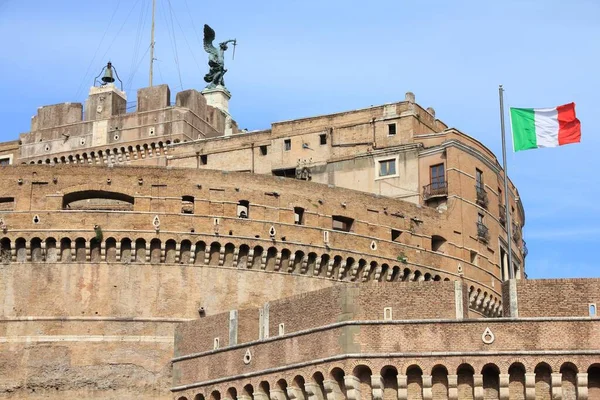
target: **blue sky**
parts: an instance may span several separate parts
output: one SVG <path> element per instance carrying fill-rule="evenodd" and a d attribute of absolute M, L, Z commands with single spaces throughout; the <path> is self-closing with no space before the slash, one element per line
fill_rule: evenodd
<path fill-rule="evenodd" d="M 593 167 L 600 145 L 600 133 L 594 120 L 600 86 L 598 75 L 600 32 L 600 3 L 596 0 L 502 0 L 360 1 L 351 0 L 227 1 L 169 0 L 157 0 L 155 83 L 169 83 L 173 95 L 183 87 L 202 89 L 206 58 L 200 42 L 204 22 L 215 28 L 218 40 L 238 38 L 235 61 L 228 58 L 226 82 L 233 95 L 229 108 L 242 129 L 267 129 L 271 122 L 351 109 L 403 100 L 405 91 L 413 91 L 421 105 L 435 107 L 438 118 L 483 142 L 501 157 L 497 87 L 504 84 L 506 106 L 545 107 L 575 101 L 583 129 L 582 144 L 509 154 L 509 174 L 519 188 L 528 218 L 524 233 L 529 249 L 526 269 L 530 277 L 600 277 L 594 251 L 600 244 L 600 180 Z M 30 118 L 39 106 L 69 101 L 84 102 L 89 86 L 109 58 L 125 82 L 130 101 L 135 99 L 135 90 L 148 85 L 149 12 L 151 0 L 54 1 L 28 0 L 0 0 L 0 37 L 4 38 L 0 58 L 0 117 L 3 122 L 0 141 L 16 139 L 19 133 L 28 131 Z"/>

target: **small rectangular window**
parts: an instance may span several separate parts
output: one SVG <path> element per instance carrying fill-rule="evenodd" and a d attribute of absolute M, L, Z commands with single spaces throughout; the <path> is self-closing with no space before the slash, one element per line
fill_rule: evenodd
<path fill-rule="evenodd" d="M 476 187 L 479 189 L 484 189 L 483 173 L 481 170 L 477 169 L 476 170 Z"/>
<path fill-rule="evenodd" d="M 200 155 L 200 165 L 207 165 L 207 155 Z"/>
<path fill-rule="evenodd" d="M 385 160 L 379 161 L 379 175 L 380 177 L 397 175 L 396 174 L 396 161 L 395 159 L 391 159 L 389 160 Z"/>
<path fill-rule="evenodd" d="M 400 237 L 402 232 L 400 230 L 392 229 L 391 230 L 391 240 L 394 242 L 399 242 Z"/>
<path fill-rule="evenodd" d="M 263 156 L 267 155 L 268 151 L 268 150 L 266 145 L 262 145 L 261 147 L 260 145 L 260 152 L 262 156 Z"/>
<path fill-rule="evenodd" d="M 327 135 L 325 134 L 320 134 L 320 145 L 326 145 L 327 143 Z"/>
<path fill-rule="evenodd" d="M 237 209 L 237 216 L 240 218 L 244 219 L 249 218 L 249 201 L 243 200 L 242 200 L 238 202 Z"/>
<path fill-rule="evenodd" d="M 333 230 L 349 232 L 352 231 L 354 219 L 346 217 L 342 216 L 332 216 L 332 228 Z"/>
<path fill-rule="evenodd" d="M 385 307 L 384 310 L 384 320 L 388 321 L 393 319 L 392 311 L 392 307 Z"/>
<path fill-rule="evenodd" d="M 304 225 L 304 209 L 300 207 L 295 207 L 294 210 L 294 223 L 297 225 Z"/>
<path fill-rule="evenodd" d="M 214 342 L 213 349 L 216 350 L 220 348 L 220 341 L 218 337 L 216 338 L 214 338 Z"/>
<path fill-rule="evenodd" d="M 285 334 L 285 327 L 284 323 L 280 323 L 279 326 L 278 332 L 280 337 L 281 336 Z"/>
<path fill-rule="evenodd" d="M 396 123 L 390 123 L 392 124 L 388 124 L 388 135 L 391 136 L 396 135 Z"/>
<path fill-rule="evenodd" d="M 445 183 L 445 176 L 444 165 L 442 162 L 441 164 L 437 164 L 430 167 L 430 181 L 432 189 L 438 189 L 445 188 L 446 184 Z"/>
<path fill-rule="evenodd" d="M 470 254 L 470 262 L 475 265 L 477 265 L 477 255 L 478 255 L 476 251 L 472 251 L 471 249 Z"/>
<path fill-rule="evenodd" d="M 595 317 L 597 316 L 597 312 L 596 305 L 595 303 L 591 303 L 590 305 L 589 303 L 589 316 L 591 317 Z"/>
<path fill-rule="evenodd" d="M 0 158 L 0 166 L 3 166 L 10 165 L 10 158 Z"/>
<path fill-rule="evenodd" d="M 291 149 L 291 139 L 285 139 L 284 142 L 284 150 L 286 151 L 290 151 Z"/>

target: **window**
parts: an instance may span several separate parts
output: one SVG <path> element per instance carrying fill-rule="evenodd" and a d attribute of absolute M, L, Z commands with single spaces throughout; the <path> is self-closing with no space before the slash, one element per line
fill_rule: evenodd
<path fill-rule="evenodd" d="M 440 164 L 434 165 L 430 167 L 430 181 L 432 189 L 440 189 L 445 188 L 446 183 L 445 182 L 445 175 L 444 164 L 442 163 Z"/>
<path fill-rule="evenodd" d="M 393 319 L 392 314 L 392 307 L 385 307 L 384 310 L 384 320 L 391 320 Z"/>
<path fill-rule="evenodd" d="M 400 237 L 402 232 L 400 230 L 392 229 L 391 230 L 391 240 L 394 242 L 399 242 Z"/>
<path fill-rule="evenodd" d="M 589 316 L 591 317 L 595 317 L 597 316 L 596 305 L 597 304 L 589 304 Z"/>
<path fill-rule="evenodd" d="M 380 177 L 397 175 L 396 174 L 396 161 L 395 159 L 391 159 L 389 160 L 385 160 L 379 161 L 379 175 Z"/>
<path fill-rule="evenodd" d="M 346 217 L 342 216 L 332 216 L 332 228 L 333 230 L 349 232 L 352 230 L 354 220 L 351 218 Z"/>
<path fill-rule="evenodd" d="M 325 134 L 320 134 L 320 145 L 326 145 L 327 143 L 327 135 Z"/>
<path fill-rule="evenodd" d="M 295 207 L 294 210 L 294 223 L 297 225 L 304 225 L 304 209 L 300 207 Z"/>
<path fill-rule="evenodd" d="M 291 139 L 285 139 L 284 142 L 284 150 L 286 151 L 290 151 L 291 149 Z"/>
<path fill-rule="evenodd" d="M 477 265 L 477 255 L 478 255 L 476 251 L 471 250 L 470 253 L 470 260 L 471 264 Z"/>
<path fill-rule="evenodd" d="M 207 155 L 200 155 L 200 165 L 207 165 Z"/>
<path fill-rule="evenodd" d="M 484 189 L 483 174 L 482 170 L 476 169 L 476 186 L 478 190 L 480 189 Z"/>
<path fill-rule="evenodd" d="M 216 338 L 214 338 L 213 347 L 214 351 L 215 350 L 220 348 L 220 341 L 218 337 Z"/>
<path fill-rule="evenodd" d="M 279 329 L 278 330 L 279 336 L 281 336 L 285 334 L 285 327 L 284 323 L 280 323 L 279 325 Z"/>
<path fill-rule="evenodd" d="M 444 244 L 446 243 L 446 239 L 440 236 L 434 235 L 433 235 L 431 239 L 431 247 L 432 251 L 439 252 L 443 252 L 444 248 Z"/>
<path fill-rule="evenodd" d="M 396 124 L 394 123 L 390 123 L 392 124 L 388 124 L 388 135 L 391 136 L 396 135 Z"/>
<path fill-rule="evenodd" d="M 182 208 L 181 213 L 186 214 L 193 214 L 194 212 L 194 197 L 192 196 L 182 196 Z"/>
<path fill-rule="evenodd" d="M 244 219 L 249 217 L 249 201 L 243 200 L 242 200 L 238 202 L 237 209 L 237 216 Z"/>
<path fill-rule="evenodd" d="M 261 145 L 260 148 L 260 154 L 263 156 L 267 155 L 268 151 L 267 146 L 265 145 Z"/>
<path fill-rule="evenodd" d="M 10 157 L 5 157 L 7 158 L 0 158 L 0 166 L 10 165 L 11 161 L 10 163 Z"/>

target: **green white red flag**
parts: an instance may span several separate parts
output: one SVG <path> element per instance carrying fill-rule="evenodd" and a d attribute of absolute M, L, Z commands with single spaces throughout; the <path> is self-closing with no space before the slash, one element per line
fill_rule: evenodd
<path fill-rule="evenodd" d="M 555 147 L 573 143 L 579 143 L 581 139 L 581 132 L 580 121 L 576 118 L 575 109 L 575 103 L 571 103 L 551 108 L 510 108 L 511 126 L 513 138 L 513 147 L 515 152 L 523 150 L 538 148 Z"/>

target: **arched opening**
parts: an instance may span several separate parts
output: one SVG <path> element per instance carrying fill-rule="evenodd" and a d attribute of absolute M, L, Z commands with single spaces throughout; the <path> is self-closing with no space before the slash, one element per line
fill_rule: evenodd
<path fill-rule="evenodd" d="M 205 399 L 204 395 L 199 393 L 200 394 L 196 394 L 194 397 L 194 400 L 205 400 Z"/>
<path fill-rule="evenodd" d="M 237 266 L 237 268 L 247 268 L 248 256 L 249 252 L 249 248 L 246 244 L 242 244 L 239 248 Z"/>
<path fill-rule="evenodd" d="M 233 262 L 235 250 L 235 246 L 231 243 L 227 243 L 225 246 L 224 253 L 224 259 L 223 266 L 229 267 L 233 267 Z"/>
<path fill-rule="evenodd" d="M 488 399 L 493 400 L 499 399 L 499 370 L 497 366 L 493 364 L 488 364 L 483 367 L 482 371 L 483 379 L 484 399 Z"/>
<path fill-rule="evenodd" d="M 425 273 L 424 277 L 424 281 L 430 281 L 432 280 L 432 276 L 431 274 L 427 272 L 428 273 Z"/>
<path fill-rule="evenodd" d="M 68 238 L 62 238 L 60 244 L 60 253 L 61 261 L 64 262 L 71 262 L 72 258 L 71 249 L 72 243 L 71 245 L 71 240 Z"/>
<path fill-rule="evenodd" d="M 265 270 L 270 271 L 274 271 L 276 266 L 277 256 L 277 249 L 274 247 L 270 247 L 267 251 Z"/>
<path fill-rule="evenodd" d="M 111 211 L 133 211 L 134 201 L 134 197 L 122 193 L 97 190 L 88 190 L 84 191 L 79 191 L 66 194 L 63 197 L 63 201 L 62 208 L 72 210 L 88 210 Z"/>
<path fill-rule="evenodd" d="M 36 237 L 37 238 L 32 238 L 30 242 L 31 256 L 31 261 L 34 262 L 43 262 L 44 260 L 41 244 L 41 239 Z"/>
<path fill-rule="evenodd" d="M 421 271 L 417 270 L 413 273 L 414 276 L 412 280 L 413 281 L 420 281 L 424 280 L 424 278 Z"/>
<path fill-rule="evenodd" d="M 335 367 L 337 368 L 332 369 L 330 373 L 330 379 L 336 382 L 336 391 L 340 390 L 338 391 L 343 394 L 343 398 L 347 398 L 347 396 L 345 384 L 345 374 L 343 370 L 339 368 Z"/>
<path fill-rule="evenodd" d="M 296 391 L 296 398 L 302 398 L 306 399 L 308 397 L 305 388 L 305 380 L 303 376 L 298 375 L 293 378 L 291 386 L 292 390 Z"/>
<path fill-rule="evenodd" d="M 183 240 L 181 243 L 180 248 L 180 264 L 189 264 L 191 259 L 191 241 L 187 240 Z"/>
<path fill-rule="evenodd" d="M 270 384 L 266 381 L 261 381 L 257 389 L 257 391 L 263 395 L 265 397 L 263 398 L 269 399 L 271 398 L 270 389 Z"/>
<path fill-rule="evenodd" d="M 369 266 L 363 274 L 362 281 L 371 281 L 378 267 L 378 263 L 376 261 L 372 261 Z"/>
<path fill-rule="evenodd" d="M 401 273 L 399 272 L 401 271 L 399 266 L 394 266 L 392 269 L 392 273 L 390 277 L 389 281 L 397 281 L 400 277 Z"/>
<path fill-rule="evenodd" d="M 289 249 L 283 249 L 281 252 L 281 256 L 280 265 L 278 270 L 282 271 L 287 272 L 289 266 L 289 262 L 291 255 L 291 253 Z"/>
<path fill-rule="evenodd" d="M 600 364 L 594 364 L 588 368 L 588 399 L 600 399 Z"/>
<path fill-rule="evenodd" d="M 218 266 L 219 264 L 220 251 L 221 245 L 217 242 L 213 242 L 210 247 L 209 265 L 214 266 Z"/>
<path fill-rule="evenodd" d="M 161 262 L 161 243 L 160 239 L 151 239 L 150 246 L 150 263 L 153 264 L 157 264 Z"/>
<path fill-rule="evenodd" d="M 348 257 L 346 261 L 346 265 L 341 272 L 339 279 L 343 279 L 347 278 L 351 276 L 351 272 L 354 266 L 355 261 L 353 257 Z"/>
<path fill-rule="evenodd" d="M 326 397 L 326 390 L 324 386 L 324 377 L 322 373 L 320 372 L 315 372 L 312 377 L 312 382 L 318 385 L 319 387 L 320 392 L 325 400 Z M 319 398 L 319 396 L 316 397 Z"/>
<path fill-rule="evenodd" d="M 172 264 L 176 263 L 176 244 L 175 240 L 171 239 L 169 239 L 165 244 L 165 263 Z"/>
<path fill-rule="evenodd" d="M 422 369 L 418 366 L 414 365 L 407 368 L 407 380 L 408 398 L 416 400 L 422 400 L 422 389 L 423 385 L 422 378 Z"/>
<path fill-rule="evenodd" d="M 387 276 L 389 272 L 389 265 L 384 263 L 383 265 L 382 263 L 379 279 L 380 282 L 384 282 L 387 280 Z"/>
<path fill-rule="evenodd" d="M 131 239 L 127 238 L 123 238 L 120 242 L 120 261 L 125 264 L 128 264 L 132 262 L 132 243 Z M 108 257 L 108 240 L 107 242 L 107 259 Z M 116 254 L 116 249 L 115 252 Z"/>
<path fill-rule="evenodd" d="M 220 392 L 215 390 L 216 391 L 211 392 L 210 396 L 209 397 L 210 400 L 221 400 L 221 396 Z"/>
<path fill-rule="evenodd" d="M 11 262 L 12 254 L 11 252 L 12 248 L 10 239 L 5 237 L 0 240 L 0 262 L 2 262 L 2 264 L 8 264 Z"/>
<path fill-rule="evenodd" d="M 90 261 L 93 262 L 100 262 L 101 260 L 101 245 L 100 240 L 99 242 L 97 238 L 92 238 L 90 241 Z"/>
<path fill-rule="evenodd" d="M 463 364 L 458 367 L 457 372 L 458 399 L 472 400 L 474 397 L 474 370 L 469 364 Z"/>
<path fill-rule="evenodd" d="M 107 262 L 116 262 L 116 257 L 117 253 L 116 246 L 116 239 L 112 237 L 111 237 L 107 239 L 106 240 L 105 245 L 105 249 L 106 253 L 105 258 Z"/>
<path fill-rule="evenodd" d="M 405 267 L 401 276 L 401 280 L 405 282 L 411 280 L 412 280 L 413 275 L 411 269 Z"/>
<path fill-rule="evenodd" d="M 194 264 L 199 265 L 203 265 L 205 262 L 206 249 L 206 245 L 204 241 L 200 241 L 196 243 L 194 253 Z"/>
<path fill-rule="evenodd" d="M 231 387 L 227 390 L 227 394 L 229 398 L 233 400 L 237 400 L 237 391 L 235 387 Z"/>
<path fill-rule="evenodd" d="M 536 399 L 551 399 L 551 368 L 548 364 L 544 363 L 539 363 L 534 370 L 535 374 L 535 393 Z"/>
<path fill-rule="evenodd" d="M 365 269 L 366 263 L 367 265 L 366 260 L 362 259 L 360 259 L 358 263 L 358 267 L 355 274 L 353 274 L 352 280 L 358 281 L 358 282 L 362 281 L 363 275 Z"/>
<path fill-rule="evenodd" d="M 312 252 L 310 252 L 307 257 L 307 270 L 306 272 L 311 275 L 315 275 L 315 270 L 317 262 L 317 257 L 316 253 Z"/>
<path fill-rule="evenodd" d="M 370 368 L 364 365 L 360 365 L 355 367 L 353 371 L 353 375 L 359 380 L 359 388 L 361 400 L 372 400 L 371 380 L 372 372 Z"/>
<path fill-rule="evenodd" d="M 323 254 L 320 259 L 318 271 L 318 275 L 320 276 L 324 276 L 327 272 L 330 260 L 330 258 L 329 254 Z"/>
<path fill-rule="evenodd" d="M 509 374 L 509 399 L 525 399 L 525 367 L 520 363 L 513 363 L 509 368 L 508 372 Z"/>
<path fill-rule="evenodd" d="M 261 246 L 255 246 L 254 251 L 252 263 L 252 268 L 258 270 L 261 268 L 262 261 L 263 249 Z"/>
<path fill-rule="evenodd" d="M 573 363 L 567 362 L 562 365 L 560 369 L 561 377 L 562 400 L 577 400 L 577 377 L 578 369 Z"/>
<path fill-rule="evenodd" d="M 382 400 L 398 400 L 398 372 L 395 366 L 386 366 L 382 368 L 381 373 L 384 385 L 383 398 Z"/>
<path fill-rule="evenodd" d="M 22 263 L 27 261 L 27 259 L 26 240 L 23 238 L 17 238 L 15 242 L 16 256 L 17 262 Z"/>
<path fill-rule="evenodd" d="M 331 272 L 331 276 L 329 276 L 333 279 L 338 279 L 339 277 L 339 273 L 343 259 L 341 256 L 338 255 L 334 257 L 334 260 Z"/>
<path fill-rule="evenodd" d="M 444 400 L 448 399 L 448 372 L 445 366 L 441 365 L 436 365 L 432 370 L 432 397 L 435 399 Z"/>
<path fill-rule="evenodd" d="M 194 197 L 192 196 L 182 196 L 181 213 L 186 214 L 194 214 Z"/>
<path fill-rule="evenodd" d="M 146 255 L 147 251 L 146 246 L 146 240 L 140 238 L 136 240 L 135 245 L 135 259 L 136 263 L 145 263 L 146 261 Z"/>
<path fill-rule="evenodd" d="M 75 242 L 75 257 L 77 262 L 85 262 L 86 260 L 86 240 L 83 238 L 77 238 Z"/>
<path fill-rule="evenodd" d="M 302 271 L 302 267 L 305 255 L 302 251 L 299 250 L 295 252 L 294 263 L 293 261 L 292 271 L 290 272 L 297 273 L 301 273 Z"/>

